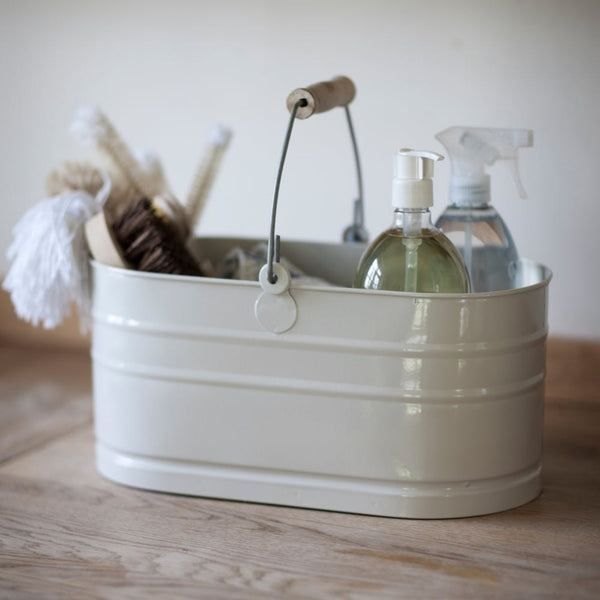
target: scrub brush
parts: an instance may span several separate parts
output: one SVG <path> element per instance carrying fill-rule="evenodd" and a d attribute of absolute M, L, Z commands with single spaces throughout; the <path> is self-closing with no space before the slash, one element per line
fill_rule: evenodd
<path fill-rule="evenodd" d="M 185 208 L 170 194 L 163 193 L 151 199 L 144 194 L 136 201 L 129 204 L 117 219 L 107 219 L 106 213 L 99 215 L 86 224 L 86 234 L 91 252 L 96 259 L 106 264 L 123 267 L 132 266 L 140 270 L 166 273 L 192 275 L 204 275 L 203 270 L 187 246 L 192 228 L 198 221 L 223 154 L 231 136 L 231 131 L 218 124 L 213 130 L 208 148 L 198 169 Z M 126 146 L 121 142 L 108 145 L 121 150 Z M 131 163 L 126 158 L 120 165 L 125 171 Z"/>
<path fill-rule="evenodd" d="M 144 197 L 130 204 L 118 219 L 110 224 L 116 241 L 126 262 L 139 270 L 164 273 L 191 275 L 202 275 L 203 273 L 196 259 L 186 247 L 186 243 L 189 227 L 184 209 L 174 197 L 166 194 L 156 197 L 151 201 Z"/>
<path fill-rule="evenodd" d="M 232 135 L 230 130 L 221 124 L 215 124 L 210 132 L 208 144 L 195 175 L 184 208 L 172 195 L 164 194 L 154 198 L 151 202 L 144 198 L 131 205 L 113 225 L 116 237 L 124 251 L 126 260 L 141 270 L 187 274 L 195 274 L 195 260 L 186 247 L 194 227 L 198 223 L 223 156 Z M 165 244 L 171 244 L 173 252 L 165 253 L 161 251 Z M 149 221 L 149 214 L 161 221 L 154 226 Z"/>
<path fill-rule="evenodd" d="M 88 221 L 85 227 L 87 241 L 93 256 L 104 263 L 123 267 L 132 266 L 139 269 L 180 274 L 201 275 L 201 270 L 192 254 L 186 248 L 182 234 L 186 232 L 181 223 L 185 223 L 183 208 L 172 196 L 164 193 L 164 177 L 152 180 L 140 165 L 107 117 L 96 107 L 85 106 L 79 109 L 71 128 L 72 134 L 81 142 L 88 145 L 93 144 L 111 159 L 138 193 L 136 201 L 129 203 L 117 220 L 113 220 L 107 211 L 103 211 Z"/>
<path fill-rule="evenodd" d="M 232 136 L 231 130 L 221 124 L 216 123 L 209 134 L 209 142 L 195 175 L 184 208 L 170 195 L 163 195 L 154 199 L 150 207 L 147 199 L 142 199 L 129 208 L 114 226 L 116 233 L 123 247 L 127 248 L 125 258 L 130 262 L 137 265 L 139 270 L 197 275 L 206 274 L 204 268 L 200 267 L 200 273 L 194 272 L 199 269 L 197 262 L 187 249 L 187 243 L 190 239 L 194 228 L 199 221 L 214 181 L 223 156 Z M 159 214 L 166 226 L 160 228 L 147 226 L 145 221 L 150 211 Z M 171 244 L 173 252 L 168 253 L 161 251 L 166 242 Z M 173 240 L 171 236 L 176 236 L 184 245 Z"/>

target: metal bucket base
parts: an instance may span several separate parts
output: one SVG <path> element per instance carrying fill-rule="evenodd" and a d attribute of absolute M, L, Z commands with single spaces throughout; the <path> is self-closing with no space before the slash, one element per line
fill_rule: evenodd
<path fill-rule="evenodd" d="M 437 482 L 431 483 L 384 481 L 246 467 L 161 459 L 118 452 L 98 442 L 96 449 L 97 467 L 102 475 L 118 483 L 142 489 L 197 496 L 391 517 L 422 519 L 454 518 L 481 515 L 507 510 L 524 504 L 536 498 L 541 493 L 541 465 L 537 464 L 522 472 L 505 477 L 460 483 Z"/>

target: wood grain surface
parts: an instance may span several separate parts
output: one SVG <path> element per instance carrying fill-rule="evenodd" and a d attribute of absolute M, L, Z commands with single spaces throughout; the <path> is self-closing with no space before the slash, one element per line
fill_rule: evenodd
<path fill-rule="evenodd" d="M 0 348 L 0 599 L 83 599 L 186 598 L 235 599 L 274 598 L 328 598 L 355 600 L 371 598 L 599 598 L 600 590 L 600 345 L 562 340 L 549 341 L 544 464 L 544 492 L 540 498 L 518 509 L 482 517 L 441 521 L 402 520 L 162 494 L 123 487 L 104 479 L 95 472 L 89 361 L 85 353 L 39 350 L 10 346 Z"/>
<path fill-rule="evenodd" d="M 9 293 L 0 288 L 0 343 L 13 343 L 19 345 L 27 344 L 31 346 L 50 349 L 63 348 L 82 350 L 89 348 L 91 339 L 89 334 L 85 335 L 81 333 L 76 309 L 74 308 L 73 314 L 65 318 L 62 324 L 53 329 L 45 329 L 41 326 L 33 327 L 27 322 L 20 319 L 16 316 L 14 307 Z"/>
<path fill-rule="evenodd" d="M 92 422 L 92 405 L 90 399 L 91 370 L 89 357 L 85 353 L 60 350 L 44 350 L 26 347 L 0 345 L 0 464 L 9 458 L 75 428 Z"/>

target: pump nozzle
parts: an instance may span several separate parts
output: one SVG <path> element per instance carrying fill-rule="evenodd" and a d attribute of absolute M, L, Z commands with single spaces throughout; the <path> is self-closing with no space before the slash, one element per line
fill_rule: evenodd
<path fill-rule="evenodd" d="M 432 183 L 434 162 L 443 160 L 443 156 L 435 152 L 414 150 L 402 147 L 395 155 L 395 176 L 393 181 L 392 202 L 393 206 L 399 208 L 429 208 L 433 203 L 433 188 Z"/>
<path fill-rule="evenodd" d="M 507 129 L 460 127 L 451 127 L 439 133 L 435 136 L 444 146 L 448 152 L 451 162 L 450 199 L 451 204 L 485 205 L 490 202 L 490 179 L 485 170 L 485 165 L 492 166 L 498 159 L 507 161 L 520 198 L 527 198 L 526 192 L 521 181 L 518 166 L 518 149 L 522 147 L 531 147 L 533 143 L 533 131 L 521 129 Z"/>

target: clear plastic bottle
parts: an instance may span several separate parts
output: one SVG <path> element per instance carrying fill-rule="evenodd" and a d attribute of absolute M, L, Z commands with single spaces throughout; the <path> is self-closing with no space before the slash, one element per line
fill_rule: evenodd
<path fill-rule="evenodd" d="M 451 161 L 452 174 L 450 182 L 449 205 L 436 222 L 436 226 L 443 231 L 458 249 L 463 257 L 469 274 L 472 292 L 486 292 L 513 288 L 518 254 L 514 241 L 504 221 L 490 202 L 490 177 L 485 172 L 485 167 L 501 159 L 509 162 L 520 197 L 526 197 L 518 172 L 517 154 L 518 148 L 533 145 L 533 134 L 530 130 L 452 127 L 436 135 L 448 151 Z"/>
<path fill-rule="evenodd" d="M 518 257 L 518 253 L 512 237 L 505 223 L 492 205 L 479 206 L 449 205 L 436 222 L 436 226 L 442 230 L 458 249 L 463 257 L 471 282 L 473 292 L 497 291 L 514 287 L 514 279 Z"/>
<path fill-rule="evenodd" d="M 415 292 L 432 292 L 463 293 L 469 291 L 469 279 L 462 257 L 447 237 L 433 226 L 431 219 L 433 162 L 442 159 L 441 154 L 403 149 L 396 154 L 396 175 L 393 182 L 392 203 L 394 207 L 394 219 L 391 228 L 380 234 L 371 244 L 362 257 L 355 275 L 354 287 L 370 289 Z"/>

